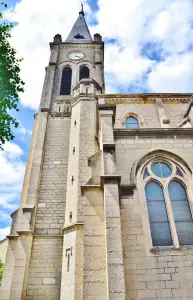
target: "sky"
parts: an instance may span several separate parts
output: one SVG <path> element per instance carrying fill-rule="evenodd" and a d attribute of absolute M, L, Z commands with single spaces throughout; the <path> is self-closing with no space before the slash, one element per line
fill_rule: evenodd
<path fill-rule="evenodd" d="M 105 42 L 105 69 L 106 93 L 145 93 L 174 92 L 178 93 L 193 92 L 193 0 L 187 0 L 104 0 L 83 0 L 85 16 L 92 35 L 97 32 L 101 34 Z M 10 214 L 18 208 L 33 125 L 34 120 L 33 116 L 38 110 L 45 73 L 45 68 L 48 64 L 50 52 L 49 42 L 53 41 L 54 34 L 60 33 L 64 41 L 78 16 L 80 8 L 80 0 L 40 0 L 7 0 L 8 8 L 4 12 L 5 19 L 14 23 L 11 42 L 17 51 L 18 57 L 23 57 L 25 61 L 21 62 L 21 77 L 25 84 L 25 92 L 20 95 L 19 112 L 15 115 L 21 124 L 15 132 L 15 139 L 5 144 L 4 151 L 0 151 L 0 239 L 4 238 L 9 232 L 11 221 Z"/>

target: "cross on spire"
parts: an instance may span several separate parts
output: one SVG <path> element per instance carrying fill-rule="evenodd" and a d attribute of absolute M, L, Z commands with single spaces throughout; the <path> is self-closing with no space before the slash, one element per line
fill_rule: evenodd
<path fill-rule="evenodd" d="M 82 1 L 81 4 L 81 12 L 84 16 L 84 9 Z"/>

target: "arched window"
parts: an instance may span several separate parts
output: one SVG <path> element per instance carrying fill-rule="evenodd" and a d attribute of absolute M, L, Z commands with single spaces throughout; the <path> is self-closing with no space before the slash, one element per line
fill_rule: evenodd
<path fill-rule="evenodd" d="M 152 241 L 154 246 L 165 246 L 172 245 L 172 241 L 169 223 L 166 208 L 165 200 L 162 188 L 161 187 L 157 182 L 151 181 L 146 185 L 145 189 L 149 218 L 152 237 Z"/>
<path fill-rule="evenodd" d="M 72 76 L 72 69 L 68 66 L 64 68 L 62 72 L 62 78 L 61 82 L 60 95 L 69 95 L 71 94 L 71 90 Z"/>
<path fill-rule="evenodd" d="M 88 67 L 86 66 L 81 66 L 80 69 L 79 76 L 79 80 L 87 78 L 91 77 L 90 76 L 90 72 Z"/>
<path fill-rule="evenodd" d="M 134 128 L 132 129 L 136 128 L 139 128 L 139 123 L 137 119 L 138 118 L 132 117 L 134 116 L 129 116 L 126 120 L 126 128 L 130 128 L 130 129 Z"/>
<path fill-rule="evenodd" d="M 187 182 L 186 177 L 186 173 L 182 170 L 180 166 L 171 161 L 154 160 L 147 164 L 144 168 L 143 174 L 142 174 L 145 186 L 145 192 L 152 239 L 153 246 L 166 246 L 173 245 L 177 247 L 180 245 L 193 245 L 193 220 L 185 185 Z"/>
<path fill-rule="evenodd" d="M 191 213 L 189 203 L 186 192 L 184 187 L 181 183 L 176 180 L 173 180 L 169 185 L 169 193 L 172 206 L 173 214 L 176 227 L 176 229 L 179 241 L 179 244 L 184 245 L 188 245 L 193 244 L 193 222 Z"/>

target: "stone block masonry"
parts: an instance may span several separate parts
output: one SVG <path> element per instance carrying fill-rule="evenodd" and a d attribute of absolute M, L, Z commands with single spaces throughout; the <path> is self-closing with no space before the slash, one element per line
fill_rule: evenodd
<path fill-rule="evenodd" d="M 122 197 L 120 202 L 121 210 L 121 216 L 122 234 L 124 257 L 124 262 L 127 300 L 136 299 L 143 299 L 148 300 L 152 299 L 161 300 L 188 300 L 193 299 L 193 291 L 192 287 L 193 279 L 193 250 L 188 250 L 172 252 L 172 251 L 154 254 L 148 253 L 145 246 L 146 241 L 144 229 L 142 223 L 144 216 L 142 213 L 140 202 L 138 198 L 138 193 L 136 190 L 133 195 Z"/>
<path fill-rule="evenodd" d="M 63 241 L 62 237 L 55 238 L 51 237 L 35 237 L 33 243 L 31 259 L 28 277 L 27 293 L 25 299 L 26 300 L 33 300 L 35 299 L 40 300 L 44 299 L 51 300 L 59 300 L 60 298 L 61 269 L 62 259 L 62 253 Z"/>
<path fill-rule="evenodd" d="M 38 203 L 35 227 L 35 233 L 41 235 L 50 234 L 48 235 L 56 234 L 60 234 L 64 221 L 65 212 L 66 190 L 66 186 L 68 163 L 69 141 L 70 118 L 63 118 L 65 119 L 58 118 L 54 119 L 50 117 L 48 122 L 45 145 L 44 156 Z"/>

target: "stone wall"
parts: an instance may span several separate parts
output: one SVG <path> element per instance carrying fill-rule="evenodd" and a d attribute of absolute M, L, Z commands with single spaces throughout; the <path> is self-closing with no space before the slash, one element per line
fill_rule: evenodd
<path fill-rule="evenodd" d="M 60 293 L 63 244 L 62 229 L 65 219 L 66 187 L 68 164 L 69 141 L 70 121 L 70 117 L 56 118 L 49 117 L 46 134 L 44 149 L 43 163 L 37 209 L 35 223 L 35 233 L 36 235 L 33 242 L 32 253 L 29 270 L 26 300 L 31 299 L 42 299 L 55 300 L 60 299 Z"/>
<path fill-rule="evenodd" d="M 67 117 L 62 119 L 60 118 L 54 118 L 56 119 L 50 117 L 48 121 L 45 144 L 44 149 L 44 155 L 42 172 L 39 195 L 37 212 L 35 224 L 35 230 L 36 234 L 60 234 L 62 227 L 64 223 L 65 215 L 66 189 L 66 185 L 68 164 L 69 140 L 70 122 L 70 118 Z"/>
<path fill-rule="evenodd" d="M 5 261 L 7 250 L 8 242 L 7 238 L 1 241 L 0 242 L 0 261 L 3 263 L 5 263 Z"/>
<path fill-rule="evenodd" d="M 130 113 L 135 115 L 140 119 L 138 120 L 142 123 L 140 127 L 145 128 L 160 128 L 160 122 L 157 110 L 156 105 L 155 103 L 151 104 L 140 104 L 134 103 L 132 104 L 117 104 L 116 107 L 116 115 L 114 128 L 125 128 L 125 117 Z M 170 104 L 163 104 L 164 109 L 168 119 L 170 120 L 170 127 L 175 128 L 173 127 L 177 127 L 180 122 L 182 122 L 185 113 L 189 105 L 189 103 L 182 103 L 178 102 L 180 103 Z"/>
<path fill-rule="evenodd" d="M 106 258 L 105 235 L 104 213 L 103 198 L 103 193 L 99 190 L 91 190 L 85 193 L 84 216 L 84 289 L 83 287 L 84 300 L 107 299 L 107 293 Z"/>
<path fill-rule="evenodd" d="M 121 217 L 125 275 L 127 299 L 143 299 L 147 300 L 152 299 L 166 300 L 170 299 L 181 300 L 188 300 L 193 299 L 193 249 L 182 249 L 178 250 L 170 249 L 151 252 L 152 247 L 149 242 L 148 237 L 151 236 L 149 225 L 147 227 L 147 222 L 148 214 L 146 206 L 146 199 L 142 199 L 145 195 L 139 191 L 142 189 L 142 181 L 136 179 L 136 188 L 132 189 L 125 194 L 121 196 L 120 204 L 121 208 Z M 131 172 L 136 162 L 146 154 L 157 149 L 161 149 L 169 151 L 171 155 L 176 154 L 186 162 L 192 170 L 193 166 L 193 138 L 177 136 L 173 137 L 167 137 L 157 138 L 159 137 L 145 138 L 135 136 L 122 138 L 117 138 L 116 143 L 116 157 L 118 173 L 122 176 L 122 184 L 130 184 Z M 189 189 L 189 185 L 192 181 L 191 175 L 187 182 L 187 189 Z M 193 200 L 192 197 L 189 197 L 190 204 Z"/>
<path fill-rule="evenodd" d="M 59 300 L 60 298 L 61 273 L 63 239 L 60 237 L 56 238 L 50 237 L 35 237 L 33 243 L 30 267 L 28 275 L 27 296 L 26 294 L 25 300 L 40 300 L 44 299 L 51 300 Z"/>
<path fill-rule="evenodd" d="M 182 157 L 188 163 L 190 167 L 193 167 L 193 157 L 192 159 L 193 151 L 193 138 L 182 138 L 178 137 L 174 138 L 170 137 L 159 138 L 153 137 L 144 138 L 136 136 L 130 138 L 118 139 L 116 141 L 116 153 L 117 171 L 122 177 L 122 183 L 127 184 L 130 182 L 130 176 L 132 167 L 135 162 L 140 158 L 149 152 L 158 149 L 162 149 L 170 151 Z"/>
<path fill-rule="evenodd" d="M 145 248 L 145 237 L 146 233 L 143 228 L 142 223 L 144 217 L 141 212 L 142 210 L 138 196 L 138 192 L 136 190 L 133 196 L 123 197 L 120 202 L 121 206 L 122 234 L 124 257 L 124 261 L 127 299 L 143 299 L 150 300 L 148 299 L 181 300 L 188 300 L 193 299 L 193 291 L 192 287 L 193 279 L 193 251 L 191 250 L 183 251 L 183 250 L 167 252 L 159 254 L 155 254 L 147 253 Z"/>

